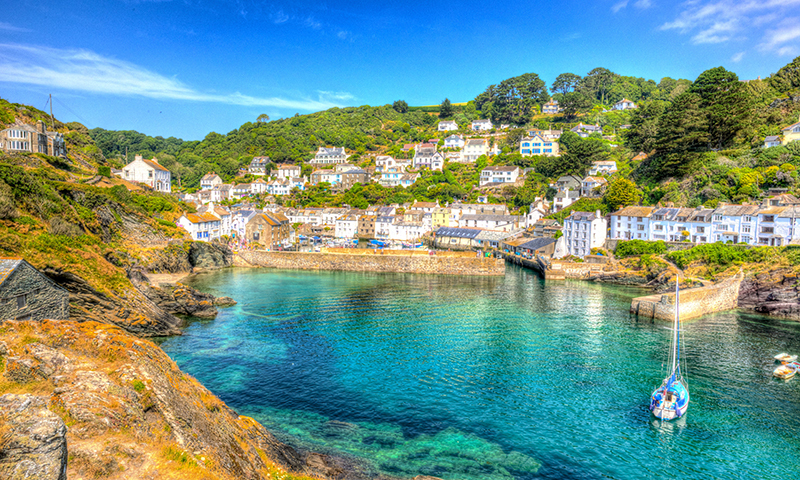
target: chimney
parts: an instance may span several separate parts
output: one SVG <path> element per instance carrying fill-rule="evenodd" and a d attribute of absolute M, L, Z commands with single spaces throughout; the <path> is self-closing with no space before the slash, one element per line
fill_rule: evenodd
<path fill-rule="evenodd" d="M 602 215 L 600 210 L 599 209 L 594 213 L 596 213 L 596 217 L 598 218 L 602 218 Z"/>
<path fill-rule="evenodd" d="M 46 134 L 46 127 L 43 121 L 42 120 L 38 120 L 37 123 L 37 127 L 40 133 L 45 134 Z"/>
<path fill-rule="evenodd" d="M 156 157 L 154 157 L 150 160 L 153 162 L 157 164 L 159 163 Z"/>
<path fill-rule="evenodd" d="M 143 157 L 141 155 L 137 155 L 136 154 L 134 162 L 135 161 L 139 161 L 143 160 Z"/>

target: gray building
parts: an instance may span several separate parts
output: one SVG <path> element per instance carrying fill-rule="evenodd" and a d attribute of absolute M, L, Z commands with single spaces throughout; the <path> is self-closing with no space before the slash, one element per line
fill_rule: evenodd
<path fill-rule="evenodd" d="M 7 320 L 42 320 L 46 319 L 65 320 L 69 318 L 69 295 L 67 291 L 52 281 L 23 259 L 19 258 L 0 258 L 0 321 Z"/>

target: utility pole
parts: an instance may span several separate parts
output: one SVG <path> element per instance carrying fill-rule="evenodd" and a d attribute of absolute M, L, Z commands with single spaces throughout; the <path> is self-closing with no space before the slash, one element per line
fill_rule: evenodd
<path fill-rule="evenodd" d="M 50 110 L 51 124 L 51 129 L 55 130 L 54 125 L 53 109 L 52 98 L 52 94 L 50 94 L 49 97 Z"/>

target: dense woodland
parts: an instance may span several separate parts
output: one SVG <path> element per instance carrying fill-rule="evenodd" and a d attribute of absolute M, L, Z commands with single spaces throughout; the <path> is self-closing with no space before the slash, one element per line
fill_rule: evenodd
<path fill-rule="evenodd" d="M 548 86 L 536 73 L 527 73 L 489 86 L 468 103 L 451 103 L 450 98 L 433 107 L 410 107 L 403 99 L 387 105 L 340 108 L 271 121 L 263 116 L 224 135 L 212 132 L 201 141 L 186 142 L 175 138 L 150 137 L 134 131 L 90 130 L 90 135 L 111 163 L 119 166 L 134 155 L 157 156 L 184 190 L 196 188 L 202 175 L 213 170 L 229 181 L 247 181 L 239 172 L 256 155 L 267 155 L 276 163 L 289 162 L 305 165 L 319 146 L 343 146 L 354 155 L 350 161 L 367 167 L 377 154 L 406 158 L 414 152 L 402 152 L 402 145 L 446 136 L 435 130 L 439 119 L 453 119 L 461 127 L 459 132 L 470 136 L 469 125 L 473 119 L 490 118 L 495 124 L 508 123 L 513 128 L 492 139 L 502 147 L 502 155 L 480 159 L 477 165 L 446 164 L 444 172 L 424 172 L 421 182 L 407 190 L 368 185 L 337 195 L 325 184 L 285 199 L 290 205 L 359 204 L 412 199 L 449 201 L 476 198 L 479 169 L 488 164 L 533 168 L 522 188 L 506 187 L 491 194 L 513 208 L 525 207 L 535 196 L 554 195 L 549 183 L 562 174 L 584 175 L 593 160 L 615 159 L 621 170 L 610 180 L 612 197 L 603 204 L 607 208 L 638 201 L 650 204 L 664 200 L 687 206 L 757 200 L 769 188 L 797 189 L 800 144 L 762 149 L 765 136 L 779 134 L 782 127 L 797 121 L 800 113 L 800 57 L 764 79 L 742 81 L 736 74 L 721 67 L 706 70 L 695 81 L 665 77 L 658 81 L 620 75 L 599 67 L 582 76 L 563 72 Z M 529 128 L 569 129 L 579 122 L 604 126 L 604 135 L 595 134 L 584 139 L 567 131 L 560 139 L 562 157 L 521 157 L 518 152 L 518 142 Z M 558 100 L 564 111 L 557 115 L 541 115 L 542 105 L 551 99 Z M 631 111 L 609 110 L 622 97 L 636 102 L 639 108 Z M 643 151 L 646 159 L 631 160 Z"/>

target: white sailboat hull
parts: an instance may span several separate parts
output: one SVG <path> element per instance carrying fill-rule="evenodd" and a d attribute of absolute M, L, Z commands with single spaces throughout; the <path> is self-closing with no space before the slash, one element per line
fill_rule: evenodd
<path fill-rule="evenodd" d="M 676 410 L 674 405 L 666 408 L 661 405 L 656 406 L 653 410 L 653 415 L 658 418 L 662 420 L 672 420 L 676 418 L 683 417 L 688 409 L 689 402 L 687 401 L 684 405 Z"/>

